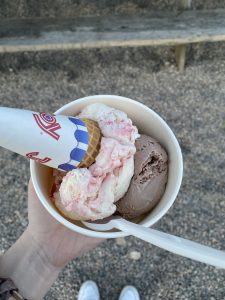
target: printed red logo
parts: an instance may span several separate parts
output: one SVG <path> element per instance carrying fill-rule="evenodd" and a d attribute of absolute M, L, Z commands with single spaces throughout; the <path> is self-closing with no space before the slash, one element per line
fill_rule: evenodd
<path fill-rule="evenodd" d="M 61 128 L 60 124 L 56 122 L 56 118 L 53 115 L 41 112 L 42 113 L 37 114 L 33 114 L 34 117 L 36 122 L 41 129 L 52 137 L 57 140 L 61 137 L 60 136 L 56 131 Z"/>
<path fill-rule="evenodd" d="M 40 163 L 44 164 L 52 160 L 51 158 L 47 157 L 46 157 L 42 159 L 41 159 L 37 157 L 39 154 L 39 152 L 29 152 L 31 153 L 27 153 L 26 156 L 27 157 L 30 159 L 32 159 Z"/>

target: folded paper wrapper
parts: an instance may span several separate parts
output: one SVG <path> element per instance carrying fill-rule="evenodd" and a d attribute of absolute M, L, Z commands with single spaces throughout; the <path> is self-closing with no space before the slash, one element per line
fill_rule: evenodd
<path fill-rule="evenodd" d="M 80 119 L 76 117 L 65 116 L 19 109 L 0 107 L 0 146 L 53 168 L 63 171 L 69 171 L 77 167 L 89 167 L 94 161 L 100 148 L 101 134 L 98 124 L 94 121 L 87 119 Z"/>

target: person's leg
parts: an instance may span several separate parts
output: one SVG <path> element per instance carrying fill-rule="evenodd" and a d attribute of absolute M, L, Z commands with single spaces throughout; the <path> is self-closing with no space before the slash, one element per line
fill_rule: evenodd
<path fill-rule="evenodd" d="M 100 296 L 98 288 L 95 282 L 88 280 L 81 285 L 78 296 L 78 300 L 100 300 Z"/>
<path fill-rule="evenodd" d="M 132 286 L 125 286 L 121 292 L 119 298 L 119 300 L 140 300 L 139 294 L 136 288 Z"/>

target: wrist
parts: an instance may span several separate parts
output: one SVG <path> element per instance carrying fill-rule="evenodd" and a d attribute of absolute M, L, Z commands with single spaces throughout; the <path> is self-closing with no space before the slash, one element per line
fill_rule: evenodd
<path fill-rule="evenodd" d="M 35 243 L 41 248 L 41 252 L 48 263 L 48 264 L 54 268 L 62 269 L 66 266 L 68 262 L 82 255 L 90 249 L 94 248 L 94 243 L 92 238 L 87 237 L 71 232 L 69 235 L 63 226 L 59 226 L 56 231 L 51 229 L 48 233 L 44 230 L 43 232 L 36 232 L 34 228 L 28 226 L 28 230 L 33 241 Z M 100 241 L 96 239 L 96 246 Z"/>
<path fill-rule="evenodd" d="M 31 299 L 41 299 L 45 294 L 58 276 L 60 269 L 54 266 L 49 262 L 48 257 L 43 249 L 42 245 L 35 241 L 30 233 L 28 228 L 17 241 L 3 256 L 0 261 L 1 276 L 11 278 L 15 285 L 18 287 L 19 291 L 24 298 Z"/>

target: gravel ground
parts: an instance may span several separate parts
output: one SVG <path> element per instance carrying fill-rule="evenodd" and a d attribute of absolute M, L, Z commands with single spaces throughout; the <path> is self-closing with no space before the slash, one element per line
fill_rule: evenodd
<path fill-rule="evenodd" d="M 189 63 L 184 73 L 178 73 L 173 63 L 172 48 L 159 49 L 139 48 L 102 50 L 23 54 L 19 55 L 0 55 L 0 105 L 52 112 L 69 101 L 83 96 L 97 94 L 115 94 L 129 97 L 140 101 L 156 111 L 168 122 L 181 144 L 184 160 L 184 174 L 182 187 L 175 203 L 168 213 L 153 227 L 221 249 L 225 249 L 225 187 L 224 183 L 225 173 L 225 88 L 224 81 L 225 75 L 224 44 L 206 45 L 200 50 L 192 48 L 189 51 Z M 44 299 L 49 300 L 75 299 L 81 284 L 84 280 L 91 279 L 97 281 L 103 299 L 116 300 L 122 287 L 128 284 L 134 284 L 140 292 L 141 298 L 145 300 L 154 299 L 172 300 L 177 299 L 225 299 L 225 290 L 224 285 L 225 275 L 224 271 L 174 255 L 132 237 L 109 240 L 83 257 L 72 261 L 63 271 Z M 4 149 L 0 149 L 0 187 L 1 191 L 0 202 L 0 250 L 6 250 L 20 235 L 27 225 L 27 184 L 29 177 L 29 165 L 27 160 Z"/>
<path fill-rule="evenodd" d="M 0 18 L 2 19 L 6 18 L 49 17 L 72 17 L 84 15 L 104 15 L 126 13 L 130 14 L 135 13 L 144 13 L 149 11 L 162 10 L 168 10 L 172 11 L 177 9 L 179 5 L 177 4 L 183 0 L 150 0 L 152 1 L 144 0 L 112 0 L 114 1 L 106 0 L 54 0 L 56 1 L 48 0 L 38 0 L 40 1 L 32 0 L 0 0 Z M 188 0 L 193 3 L 191 4 L 192 9 L 206 9 L 225 8 L 225 4 L 224 0 Z"/>

